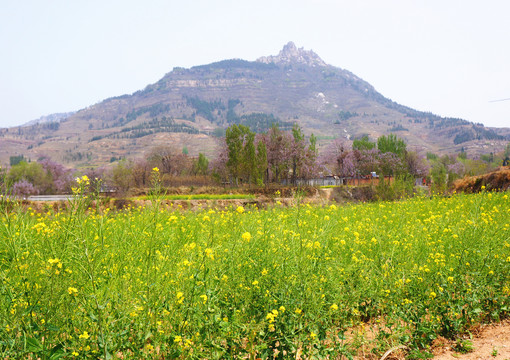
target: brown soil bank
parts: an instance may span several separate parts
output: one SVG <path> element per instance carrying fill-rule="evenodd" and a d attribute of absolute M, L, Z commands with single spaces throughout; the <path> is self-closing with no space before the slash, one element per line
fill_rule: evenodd
<path fill-rule="evenodd" d="M 169 187 L 165 188 L 165 193 L 168 195 L 190 195 L 213 194 L 246 194 L 258 196 L 277 197 L 293 197 L 297 194 L 302 194 L 303 196 L 310 197 L 317 195 L 317 188 L 310 186 L 302 186 L 298 187 L 294 186 L 283 186 L 272 184 L 261 187 L 258 186 L 242 185 L 238 187 L 199 186 L 200 187 L 189 186 Z M 143 189 L 134 188 L 125 193 L 112 194 L 117 197 L 130 197 L 147 195 L 151 190 L 147 188 Z"/>
<path fill-rule="evenodd" d="M 356 187 L 344 186 L 338 186 L 340 187 L 326 188 L 319 189 L 321 197 L 328 201 L 333 201 L 340 204 L 347 203 L 368 202 L 377 200 L 377 195 L 375 187 L 370 186 L 360 186 Z"/>
<path fill-rule="evenodd" d="M 290 207 L 295 206 L 298 202 L 319 205 L 324 205 L 328 201 L 318 195 L 314 196 L 304 197 L 300 199 L 293 197 L 285 197 L 271 198 L 263 195 L 253 199 L 243 199 L 195 200 L 162 200 L 161 205 L 166 208 L 178 210 L 189 210 L 193 211 L 212 208 L 221 210 L 230 209 L 234 209 L 240 206 L 248 208 L 255 208 L 262 209 L 271 206 L 281 206 Z M 119 210 L 131 207 L 146 206 L 150 206 L 150 200 L 134 200 L 122 199 L 111 199 L 106 206 L 110 208 Z"/>
<path fill-rule="evenodd" d="M 498 170 L 485 174 L 477 176 L 468 177 L 461 179 L 455 181 L 453 185 L 453 190 L 457 192 L 475 193 L 481 191 L 483 185 L 486 190 L 492 190 L 505 191 L 510 190 L 510 167 L 500 167 Z"/>
<path fill-rule="evenodd" d="M 255 189 L 236 189 L 235 194 L 252 194 L 256 196 L 251 199 L 217 199 L 161 200 L 162 207 L 178 210 L 197 210 L 211 208 L 221 209 L 236 208 L 240 206 L 251 208 L 266 208 L 270 206 L 281 206 L 290 207 L 294 206 L 299 202 L 320 205 L 324 205 L 334 202 L 343 204 L 373 201 L 377 199 L 376 191 L 373 187 L 367 186 L 353 187 L 342 186 L 338 187 L 317 189 L 313 187 L 296 188 L 288 187 L 271 187 Z M 150 200 L 145 200 L 119 197 L 100 199 L 100 208 L 107 208 L 119 210 L 150 205 Z M 55 211 L 65 211 L 69 206 L 68 201 L 23 201 L 22 204 L 27 207 L 29 206 L 37 212 L 46 212 L 51 209 Z M 226 193 L 226 190 L 213 192 L 210 187 L 206 189 L 194 189 L 193 194 Z M 182 188 L 174 189 L 169 194 L 190 194 L 189 189 Z M 96 206 L 94 201 L 92 207 Z"/>
<path fill-rule="evenodd" d="M 474 334 L 474 338 L 471 340 L 472 344 L 472 351 L 462 354 L 454 351 L 455 343 L 444 342 L 441 346 L 437 346 L 434 350 L 435 355 L 434 360 L 450 360 L 460 359 L 464 360 L 477 359 L 490 359 L 501 360 L 510 359 L 510 321 L 506 320 L 498 324 L 491 324 L 483 326 Z"/>

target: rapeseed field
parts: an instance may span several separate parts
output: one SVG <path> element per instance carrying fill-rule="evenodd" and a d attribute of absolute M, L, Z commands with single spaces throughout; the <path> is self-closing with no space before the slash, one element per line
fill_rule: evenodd
<path fill-rule="evenodd" d="M 404 345 L 409 357 L 424 355 L 436 337 L 455 338 L 478 324 L 508 318 L 510 306 L 510 203 L 508 194 L 484 192 L 476 195 L 458 195 L 346 206 L 312 206 L 300 203 L 293 207 L 210 209 L 187 213 L 173 207 L 161 208 L 156 195 L 151 206 L 116 211 L 88 206 L 85 198 L 75 198 L 67 211 L 41 213 L 8 201 L 1 202 L 0 249 L 0 358 L 5 359 L 96 359 L 160 359 L 297 358 L 351 358 L 366 350 L 365 356 L 379 356 L 393 346 Z"/>

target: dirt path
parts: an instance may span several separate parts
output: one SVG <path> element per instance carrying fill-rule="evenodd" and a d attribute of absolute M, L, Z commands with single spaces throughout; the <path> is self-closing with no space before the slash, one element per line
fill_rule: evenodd
<path fill-rule="evenodd" d="M 486 359 L 505 360 L 510 359 L 510 319 L 498 324 L 488 325 L 481 327 L 479 331 L 471 340 L 473 344 L 473 351 L 465 354 L 461 354 L 456 352 L 451 349 L 452 344 L 445 343 L 443 346 L 436 348 L 434 360 L 465 360 Z"/>

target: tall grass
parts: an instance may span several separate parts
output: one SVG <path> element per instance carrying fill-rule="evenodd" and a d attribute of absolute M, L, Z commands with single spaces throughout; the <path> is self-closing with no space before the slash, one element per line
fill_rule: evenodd
<path fill-rule="evenodd" d="M 255 199 L 255 196 L 251 194 L 187 194 L 183 195 L 177 194 L 168 194 L 161 197 L 161 199 L 173 201 L 171 200 L 218 200 L 239 199 Z M 143 197 L 138 197 L 135 199 L 147 199 L 151 196 L 145 196 Z"/>
<path fill-rule="evenodd" d="M 502 192 L 429 199 L 416 198 L 396 203 L 377 203 L 343 207 L 317 207 L 301 204 L 294 208 L 208 210 L 184 213 L 162 210 L 158 205 L 159 194 L 153 194 L 153 206 L 116 212 L 98 208 L 88 209 L 87 199 L 77 198 L 69 211 L 40 214 L 17 204 L 2 205 L 0 237 L 0 356 L 7 359 L 24 358 L 211 358 L 290 358 L 299 353 L 304 357 L 352 357 L 360 347 L 369 342 L 372 353 L 380 355 L 390 347 L 401 344 L 414 351 L 425 349 L 437 335 L 454 338 L 476 324 L 508 317 L 510 288 L 510 211 L 508 196 Z M 368 328 L 376 335 L 369 340 L 364 336 Z"/>

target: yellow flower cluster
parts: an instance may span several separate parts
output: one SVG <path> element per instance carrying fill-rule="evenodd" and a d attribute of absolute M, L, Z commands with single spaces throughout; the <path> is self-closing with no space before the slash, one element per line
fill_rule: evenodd
<path fill-rule="evenodd" d="M 242 234 L 242 238 L 243 240 L 248 242 L 250 241 L 252 237 L 250 233 L 248 232 L 246 232 Z"/>

